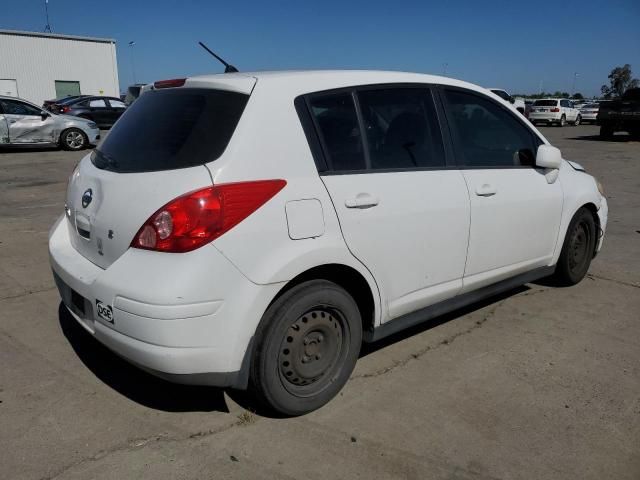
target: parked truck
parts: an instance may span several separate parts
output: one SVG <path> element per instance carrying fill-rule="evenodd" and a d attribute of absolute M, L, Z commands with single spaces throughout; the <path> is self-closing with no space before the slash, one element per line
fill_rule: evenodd
<path fill-rule="evenodd" d="M 628 133 L 636 139 L 640 139 L 640 88 L 633 88 L 627 90 L 620 98 L 609 101 L 604 101 L 600 103 L 597 117 L 597 121 L 600 126 L 600 137 L 604 139 L 611 138 L 616 132 L 623 131 Z"/>

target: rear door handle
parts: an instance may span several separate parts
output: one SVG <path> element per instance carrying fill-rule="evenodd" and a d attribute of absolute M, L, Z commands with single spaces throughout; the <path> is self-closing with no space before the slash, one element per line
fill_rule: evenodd
<path fill-rule="evenodd" d="M 378 198 L 367 193 L 359 193 L 354 197 L 345 199 L 345 206 L 348 208 L 356 208 L 363 209 L 370 208 L 376 206 L 379 202 Z"/>
<path fill-rule="evenodd" d="M 497 192 L 497 188 L 492 185 L 487 183 L 483 183 L 483 184 L 476 187 L 476 195 L 486 197 L 492 196 L 496 194 Z"/>

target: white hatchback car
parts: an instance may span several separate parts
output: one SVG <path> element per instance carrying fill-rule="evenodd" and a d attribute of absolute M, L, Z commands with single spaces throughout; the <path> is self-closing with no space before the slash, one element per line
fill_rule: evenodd
<path fill-rule="evenodd" d="M 82 326 L 113 351 L 151 373 L 178 382 L 251 389 L 277 412 L 295 416 L 322 406 L 338 393 L 351 375 L 363 340 L 370 342 L 478 300 L 552 274 L 564 285 L 580 282 L 601 245 L 607 220 L 607 203 L 596 180 L 577 165 L 566 161 L 515 109 L 481 87 L 447 78 L 398 72 L 324 71 L 312 72 L 233 73 L 157 82 L 154 89 L 141 96 L 120 119 L 101 146 L 81 161 L 70 176 L 65 211 L 49 232 L 50 263 L 64 304 Z"/>
<path fill-rule="evenodd" d="M 578 109 L 574 107 L 571 101 L 566 99 L 540 99 L 534 101 L 532 108 L 529 114 L 529 119 L 534 125 L 538 123 L 552 124 L 556 124 L 562 127 L 569 123 L 576 126 L 580 124 L 582 118 Z"/>

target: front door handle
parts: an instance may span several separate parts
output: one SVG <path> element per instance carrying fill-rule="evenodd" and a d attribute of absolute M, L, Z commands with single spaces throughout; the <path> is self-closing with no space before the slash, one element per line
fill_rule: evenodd
<path fill-rule="evenodd" d="M 363 209 L 370 208 L 376 206 L 379 202 L 378 198 L 367 193 L 359 193 L 354 197 L 345 199 L 345 206 L 348 208 L 356 208 Z"/>
<path fill-rule="evenodd" d="M 497 188 L 492 185 L 487 183 L 483 183 L 483 184 L 476 187 L 476 195 L 486 197 L 492 196 L 496 194 L 497 192 Z"/>

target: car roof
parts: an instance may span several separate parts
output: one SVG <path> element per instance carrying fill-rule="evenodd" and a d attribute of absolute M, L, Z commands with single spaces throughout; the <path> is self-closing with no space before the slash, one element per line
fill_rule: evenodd
<path fill-rule="evenodd" d="M 42 111 L 42 107 L 38 106 L 32 102 L 29 101 L 25 99 L 18 97 L 2 95 L 0 95 L 0 100 L 15 100 L 23 102 L 28 104 Z"/>
<path fill-rule="evenodd" d="M 359 70 L 294 70 L 290 71 L 269 71 L 217 74 L 196 76 L 187 78 L 186 86 L 197 87 L 223 88 L 249 94 L 255 85 L 267 85 L 271 88 L 282 89 L 292 96 L 313 92 L 360 85 L 367 85 L 401 83 L 424 83 L 454 86 L 471 89 L 486 94 L 487 92 L 483 87 L 452 78 L 427 74 L 393 71 Z"/>

